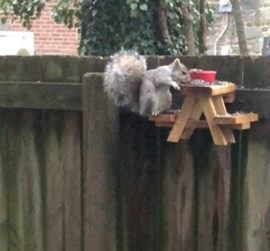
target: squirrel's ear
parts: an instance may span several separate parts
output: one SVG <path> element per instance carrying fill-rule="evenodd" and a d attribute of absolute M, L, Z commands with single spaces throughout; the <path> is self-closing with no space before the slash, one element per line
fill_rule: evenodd
<path fill-rule="evenodd" d="M 181 66 L 181 64 L 180 59 L 176 58 L 178 59 L 175 59 L 173 63 L 175 69 L 176 68 L 180 68 Z"/>

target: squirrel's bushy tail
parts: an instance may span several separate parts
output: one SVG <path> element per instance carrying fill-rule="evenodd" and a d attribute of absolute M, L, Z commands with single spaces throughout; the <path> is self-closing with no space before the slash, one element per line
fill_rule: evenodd
<path fill-rule="evenodd" d="M 124 106 L 128 107 L 132 110 L 136 110 L 135 106 L 139 104 L 139 92 L 141 83 L 146 71 L 146 61 L 144 57 L 133 51 L 121 51 L 111 56 L 105 70 L 104 87 L 105 91 L 110 99 L 119 107 L 123 107 Z"/>

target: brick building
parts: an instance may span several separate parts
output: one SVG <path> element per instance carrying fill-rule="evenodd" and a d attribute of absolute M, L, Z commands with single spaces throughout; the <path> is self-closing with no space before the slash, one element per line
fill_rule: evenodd
<path fill-rule="evenodd" d="M 47 4 L 46 8 L 42 12 L 41 17 L 37 20 L 33 21 L 31 30 L 28 30 L 22 27 L 22 24 L 18 22 L 11 24 L 1 25 L 0 30 L 4 31 L 23 32 L 27 31 L 33 33 L 34 41 L 34 50 L 36 55 L 77 55 L 78 41 L 78 36 L 77 29 L 69 29 L 62 24 L 56 24 L 50 15 L 50 11 L 52 7 L 52 4 Z"/>

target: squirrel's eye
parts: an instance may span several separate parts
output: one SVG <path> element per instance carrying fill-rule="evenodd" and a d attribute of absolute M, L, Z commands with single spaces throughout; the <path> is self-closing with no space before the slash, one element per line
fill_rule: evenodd
<path fill-rule="evenodd" d="M 186 75 L 186 72 L 183 71 L 182 74 L 185 75 Z"/>

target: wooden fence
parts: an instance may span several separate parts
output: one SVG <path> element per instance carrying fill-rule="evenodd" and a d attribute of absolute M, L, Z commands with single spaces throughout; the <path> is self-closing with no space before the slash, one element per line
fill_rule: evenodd
<path fill-rule="evenodd" d="M 259 113 L 260 121 L 252 126 L 251 131 L 235 132 L 237 143 L 230 146 L 220 147 L 213 145 L 208 130 L 198 130 L 189 141 L 182 141 L 178 144 L 166 143 L 168 130 L 157 128 L 150 121 L 128 113 L 120 113 L 107 99 L 102 86 L 102 73 L 106 60 L 101 58 L 45 57 L 0 57 L 0 251 L 164 251 L 239 251 L 270 250 L 270 244 L 264 225 L 264 214 L 270 203 L 270 135 L 270 110 L 267 106 L 270 104 L 268 58 L 213 57 L 191 58 L 181 58 L 187 66 L 218 70 L 218 79 L 231 81 L 239 85 L 236 102 L 230 105 L 230 110 L 245 110 Z M 173 57 L 148 57 L 148 64 L 150 68 L 171 62 Z M 174 106 L 181 104 L 181 99 L 175 95 Z"/>

